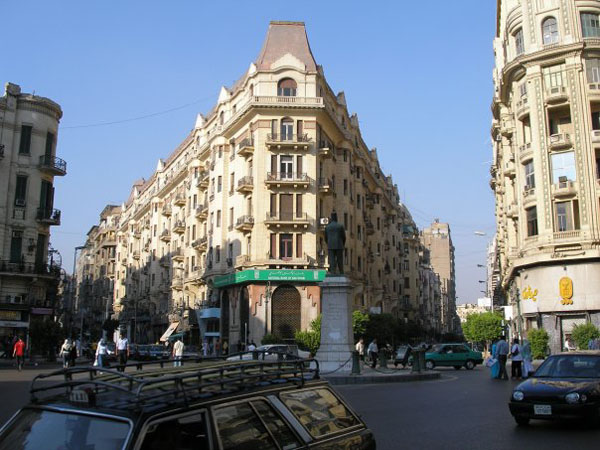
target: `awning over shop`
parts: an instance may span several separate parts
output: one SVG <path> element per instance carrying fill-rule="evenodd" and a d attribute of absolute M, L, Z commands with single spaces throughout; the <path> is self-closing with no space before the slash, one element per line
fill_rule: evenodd
<path fill-rule="evenodd" d="M 177 328 L 179 324 L 178 320 L 177 322 L 175 322 L 171 323 L 165 332 L 160 339 L 161 342 L 164 342 L 168 340 L 170 336 L 174 333 Z"/>
<path fill-rule="evenodd" d="M 262 281 L 303 282 L 311 283 L 322 282 L 325 278 L 326 270 L 294 270 L 246 270 L 225 275 L 215 277 L 214 284 L 215 287 L 222 287 L 235 284 Z"/>
<path fill-rule="evenodd" d="M 179 338 L 183 339 L 185 332 L 181 332 L 179 333 L 173 334 L 168 337 L 168 340 L 171 341 L 175 340 Z"/>

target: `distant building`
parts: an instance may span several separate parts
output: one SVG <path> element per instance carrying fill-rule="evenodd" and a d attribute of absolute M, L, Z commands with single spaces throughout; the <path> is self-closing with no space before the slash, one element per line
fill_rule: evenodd
<path fill-rule="evenodd" d="M 456 307 L 456 313 L 459 318 L 461 323 L 465 323 L 469 314 L 478 314 L 487 312 L 491 311 L 489 307 L 478 305 L 480 304 L 472 304 L 466 303 L 468 304 L 458 304 Z"/>
<path fill-rule="evenodd" d="M 60 210 L 54 208 L 54 177 L 66 175 L 66 162 L 56 156 L 56 143 L 62 111 L 58 104 L 47 98 L 21 92 L 21 88 L 17 84 L 6 83 L 4 95 L 0 99 L 0 202 L 0 340 L 12 334 L 21 334 L 24 338 L 27 333 L 30 321 L 54 315 L 57 304 L 60 270 L 59 261 L 49 255 L 50 227 L 60 225 L 61 218 Z"/>

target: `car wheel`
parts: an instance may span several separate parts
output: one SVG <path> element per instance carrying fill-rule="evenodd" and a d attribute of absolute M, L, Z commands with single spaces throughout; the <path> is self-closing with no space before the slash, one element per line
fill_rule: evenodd
<path fill-rule="evenodd" d="M 454 366 L 455 370 L 460 370 L 461 368 L 461 366 Z"/>
<path fill-rule="evenodd" d="M 529 425 L 530 419 L 528 418 L 516 416 L 514 418 L 518 426 L 525 426 Z"/>
<path fill-rule="evenodd" d="M 468 370 L 473 370 L 475 366 L 475 364 L 472 360 L 468 360 L 465 365 L 465 368 Z"/>
<path fill-rule="evenodd" d="M 431 360 L 427 360 L 425 364 L 426 369 L 429 370 L 433 370 L 435 368 L 435 364 L 434 361 Z"/>

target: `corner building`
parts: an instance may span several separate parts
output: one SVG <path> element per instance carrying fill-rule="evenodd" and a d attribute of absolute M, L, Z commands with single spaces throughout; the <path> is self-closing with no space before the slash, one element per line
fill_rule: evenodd
<path fill-rule="evenodd" d="M 12 335 L 20 335 L 26 339 L 31 321 L 54 317 L 60 273 L 60 261 L 49 256 L 50 228 L 60 225 L 61 211 L 54 208 L 54 177 L 66 175 L 66 162 L 56 156 L 56 141 L 62 110 L 58 104 L 47 98 L 21 92 L 20 86 L 7 82 L 4 94 L 0 99 L 0 194 L 0 286 L 0 342 Z"/>
<path fill-rule="evenodd" d="M 344 93 L 334 94 L 312 54 L 303 22 L 272 22 L 258 58 L 231 88 L 222 87 L 217 104 L 207 116 L 199 115 L 191 133 L 166 160 L 159 160 L 155 173 L 149 179 L 135 182 L 129 198 L 119 210 L 113 313 L 143 340 L 154 341 L 164 334 L 186 332 L 196 344 L 198 338 L 227 340 L 234 351 L 238 341 L 260 341 L 266 332 L 290 340 L 296 330 L 306 329 L 320 311 L 320 282 L 325 278 L 327 250 L 323 232 L 333 209 L 346 228 L 345 274 L 352 279 L 354 308 L 394 313 L 408 321 L 418 315 L 419 289 L 411 283 L 416 295 L 408 296 L 399 280 L 405 276 L 418 281 L 418 264 L 404 265 L 400 259 L 408 256 L 407 238 L 418 244 L 418 231 L 406 209 L 400 204 L 396 184 L 381 171 L 375 149 L 368 149 L 361 136 L 357 115 L 348 113 Z M 418 260 L 418 246 L 411 244 L 414 255 Z"/>
<path fill-rule="evenodd" d="M 599 251 L 600 161 L 600 2 L 585 0 L 502 0 L 498 2 L 497 35 L 494 44 L 496 63 L 494 74 L 495 92 L 492 105 L 493 116 L 492 133 L 494 148 L 491 185 L 496 197 L 497 234 L 501 284 L 514 318 L 511 323 L 513 334 L 524 336 L 529 329 L 543 327 L 550 335 L 552 352 L 560 351 L 575 325 L 589 321 L 600 326 L 600 255 Z"/>

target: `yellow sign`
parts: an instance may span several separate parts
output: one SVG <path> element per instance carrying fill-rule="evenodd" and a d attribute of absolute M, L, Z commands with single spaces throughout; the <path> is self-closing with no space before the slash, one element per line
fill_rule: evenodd
<path fill-rule="evenodd" d="M 1 310 L 0 313 L 0 320 L 19 321 L 21 320 L 21 312 L 19 311 Z"/>
<path fill-rule="evenodd" d="M 526 287 L 528 288 L 525 288 L 522 294 L 522 298 L 526 300 L 530 298 L 533 302 L 537 301 L 538 289 L 532 290 L 530 286 Z"/>
<path fill-rule="evenodd" d="M 573 303 L 572 296 L 573 298 L 573 284 L 572 280 L 568 277 L 562 277 L 559 282 L 559 292 L 562 299 L 561 302 L 562 305 L 572 305 Z"/>

